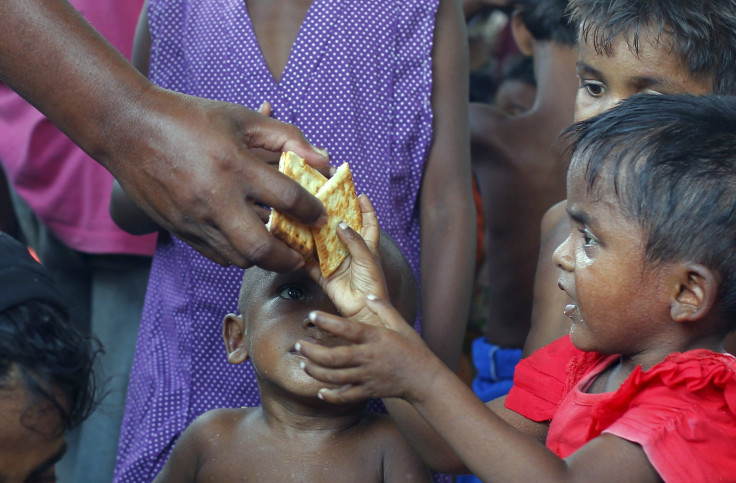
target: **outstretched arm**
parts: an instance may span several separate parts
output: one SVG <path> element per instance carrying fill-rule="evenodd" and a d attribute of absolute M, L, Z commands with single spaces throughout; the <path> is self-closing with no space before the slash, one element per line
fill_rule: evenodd
<path fill-rule="evenodd" d="M 331 348 L 301 340 L 296 347 L 307 360 L 303 369 L 313 377 L 340 389 L 321 389 L 318 396 L 330 402 L 342 403 L 378 397 L 403 399 L 424 419 L 423 423 L 414 418 L 400 419 L 393 415 L 411 443 L 429 466 L 444 472 L 459 471 L 465 467 L 485 481 L 660 481 L 640 446 L 609 434 L 598 436 L 564 461 L 547 449 L 542 442 L 546 438 L 547 424 L 530 421 L 504 407 L 502 398 L 484 405 L 472 392 L 432 351 L 391 305 L 369 294 L 365 299 L 366 307 L 374 316 L 372 323 L 363 323 L 322 312 L 311 312 L 310 318 L 317 326 L 347 341 L 348 345 Z M 355 237 L 347 245 L 351 254 L 350 263 L 376 264 L 373 254 L 353 231 Z M 450 455 L 437 454 L 434 460 L 430 451 L 443 447 L 438 438 L 445 441 L 450 451 L 458 456 L 460 463 Z M 429 440 L 423 441 L 415 435 L 425 435 Z"/>
<path fill-rule="evenodd" d="M 342 387 L 338 389 L 321 389 L 319 396 L 329 402 L 341 403 L 372 397 L 399 397 L 409 402 L 424 419 L 447 443 L 471 471 L 484 481 L 537 481 L 541 482 L 614 481 L 661 481 L 640 446 L 609 434 L 597 437 L 566 459 L 560 459 L 540 442 L 539 437 L 545 434 L 539 423 L 534 423 L 502 407 L 500 399 L 484 405 L 471 390 L 430 351 L 416 333 L 406 326 L 395 309 L 380 299 L 368 298 L 368 306 L 381 321 L 381 325 L 367 325 L 318 311 L 309 317 L 319 327 L 344 339 L 353 345 L 330 348 L 304 342 L 299 343 L 301 352 L 308 360 L 305 371 L 315 378 Z"/>
<path fill-rule="evenodd" d="M 0 0 L 0 79 L 40 110 L 79 146 L 109 170 L 135 202 L 161 226 L 175 234 L 205 255 L 221 264 L 256 265 L 281 272 L 302 266 L 302 257 L 268 233 L 263 224 L 266 213 L 257 207 L 256 202 L 271 206 L 308 224 L 322 223 L 325 215 L 322 205 L 295 182 L 275 171 L 253 154 L 253 147 L 276 152 L 292 150 L 315 165 L 326 165 L 327 154 L 314 148 L 296 127 L 268 118 L 241 106 L 183 95 L 155 87 L 112 47 L 64 0 L 27 1 L 23 0 Z"/>

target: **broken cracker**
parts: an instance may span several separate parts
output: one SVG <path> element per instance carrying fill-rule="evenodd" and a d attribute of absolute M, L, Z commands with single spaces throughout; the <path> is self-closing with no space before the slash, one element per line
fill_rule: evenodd
<path fill-rule="evenodd" d="M 309 227 L 297 221 L 291 217 L 272 209 L 267 227 L 272 234 L 300 253 L 307 260 L 314 259 L 314 249 L 315 245 L 313 236 Z M 327 178 L 307 164 L 305 160 L 292 152 L 283 152 L 279 161 L 279 171 L 296 181 L 314 196 L 321 188 L 327 182 Z"/>
<path fill-rule="evenodd" d="M 323 277 L 328 278 L 340 265 L 349 254 L 347 247 L 340 241 L 337 235 L 337 226 L 340 221 L 346 222 L 352 228 L 360 234 L 362 227 L 362 217 L 352 176 L 348 163 L 344 163 L 338 168 L 336 173 L 317 192 L 316 197 L 322 201 L 328 214 L 328 221 L 323 227 L 311 227 L 317 251 L 320 267 Z"/>

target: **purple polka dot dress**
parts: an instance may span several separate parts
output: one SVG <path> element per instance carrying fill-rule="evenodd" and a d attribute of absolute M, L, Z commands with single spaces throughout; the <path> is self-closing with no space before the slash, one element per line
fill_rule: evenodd
<path fill-rule="evenodd" d="M 199 0 L 189 1 L 149 0 L 149 22 L 152 38 L 150 76 L 157 85 L 193 95 L 237 103 L 255 109 L 264 101 L 270 101 L 275 118 L 298 125 L 313 144 L 329 149 L 333 165 L 349 161 L 358 193 L 366 193 L 375 206 L 381 226 L 396 240 L 419 279 L 419 187 L 432 136 L 431 86 L 431 52 L 437 0 L 314 0 L 300 29 L 281 80 L 276 83 L 261 54 L 244 0 Z M 261 405 L 251 364 L 229 365 L 220 331 L 225 314 L 237 311 L 237 298 L 243 271 L 235 267 L 224 268 L 210 261 L 174 237 L 161 237 L 154 257 L 133 366 L 118 453 L 115 481 L 137 483 L 151 481 L 162 467 L 179 435 L 196 417 L 213 408 Z"/>

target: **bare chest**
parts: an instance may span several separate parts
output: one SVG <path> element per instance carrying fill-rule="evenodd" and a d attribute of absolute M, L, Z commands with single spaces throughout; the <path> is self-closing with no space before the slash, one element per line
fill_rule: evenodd
<path fill-rule="evenodd" d="M 279 80 L 287 63 L 294 43 L 311 4 L 313 0 L 245 0 L 246 5 L 262 55 L 274 79 Z"/>

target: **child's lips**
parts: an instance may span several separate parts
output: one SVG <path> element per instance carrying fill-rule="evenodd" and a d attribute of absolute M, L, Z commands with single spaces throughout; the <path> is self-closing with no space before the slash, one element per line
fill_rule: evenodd
<path fill-rule="evenodd" d="M 564 315 L 568 317 L 569 318 L 574 319 L 578 308 L 576 304 L 567 304 L 564 309 L 563 311 Z"/>

